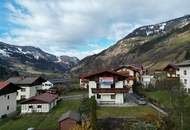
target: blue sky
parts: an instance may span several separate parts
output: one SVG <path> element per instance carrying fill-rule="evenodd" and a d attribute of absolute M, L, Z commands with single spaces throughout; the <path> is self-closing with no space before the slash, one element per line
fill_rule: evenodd
<path fill-rule="evenodd" d="M 152 0 L 103 0 L 36 0 L 0 0 L 0 41 L 15 45 L 27 46 L 29 45 L 38 47 L 47 52 L 57 55 L 63 55 L 76 56 L 81 59 L 89 55 L 95 54 L 103 50 L 116 43 L 117 41 L 125 36 L 134 29 L 140 26 L 157 23 L 185 15 L 190 14 L 190 7 L 189 9 L 190 1 L 188 0 L 160 0 L 158 1 Z"/>

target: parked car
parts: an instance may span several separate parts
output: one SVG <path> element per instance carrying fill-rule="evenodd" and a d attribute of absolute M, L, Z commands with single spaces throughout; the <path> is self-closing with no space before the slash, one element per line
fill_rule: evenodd
<path fill-rule="evenodd" d="M 146 105 L 147 103 L 144 98 L 140 98 L 138 99 L 137 100 L 137 104 L 142 105 Z"/>

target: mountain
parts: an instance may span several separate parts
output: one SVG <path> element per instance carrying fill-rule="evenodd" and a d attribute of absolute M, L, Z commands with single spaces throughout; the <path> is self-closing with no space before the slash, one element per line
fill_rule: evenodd
<path fill-rule="evenodd" d="M 75 73 L 80 73 L 88 71 L 92 71 L 99 68 L 110 68 L 115 67 L 119 65 L 126 64 L 142 64 L 146 68 L 150 70 L 160 69 L 169 63 L 174 63 L 182 61 L 189 58 L 190 52 L 190 15 L 186 15 L 186 16 L 175 19 L 157 24 L 140 27 L 136 29 L 125 37 L 117 42 L 116 44 L 95 55 L 89 56 L 81 60 L 77 66 L 73 67 L 71 71 Z"/>
<path fill-rule="evenodd" d="M 0 66 L 5 67 L 10 70 L 15 71 L 33 73 L 37 73 L 46 71 L 47 72 L 63 72 L 67 71 L 73 66 L 77 64 L 79 60 L 75 57 L 64 56 L 58 57 L 54 55 L 47 53 L 43 51 L 39 48 L 34 47 L 30 46 L 17 46 L 8 44 L 1 42 L 0 43 Z"/>

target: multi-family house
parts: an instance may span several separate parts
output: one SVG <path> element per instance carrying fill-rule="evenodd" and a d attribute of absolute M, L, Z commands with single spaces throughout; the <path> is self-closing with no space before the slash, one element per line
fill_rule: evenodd
<path fill-rule="evenodd" d="M 100 71 L 97 71 L 88 75 L 84 76 L 84 78 L 89 80 L 88 86 L 89 92 L 89 98 L 93 96 L 95 96 L 97 103 L 102 104 L 123 104 L 127 99 L 127 95 L 126 95 L 129 91 L 129 86 L 127 86 L 126 79 L 127 81 L 129 77 L 127 75 L 123 75 L 118 73 L 114 71 L 108 70 L 104 70 Z"/>
<path fill-rule="evenodd" d="M 177 63 L 178 69 L 177 74 L 180 78 L 181 82 L 183 83 L 185 88 L 184 88 L 187 93 L 190 93 L 190 60 L 189 60 L 182 62 L 178 64 Z"/>
<path fill-rule="evenodd" d="M 11 83 L 15 84 L 21 88 L 22 89 L 18 90 L 17 98 L 15 99 L 19 100 L 23 99 L 27 99 L 33 96 L 37 95 L 38 90 L 41 90 L 42 88 L 42 83 L 46 81 L 46 80 L 40 77 L 12 77 L 8 79 L 7 82 L 11 82 Z"/>
<path fill-rule="evenodd" d="M 17 94 L 17 90 L 21 89 L 17 86 L 11 83 L 7 82 L 0 82 L 0 118 L 7 115 L 14 113 L 16 111 L 17 105 L 16 98 Z"/>

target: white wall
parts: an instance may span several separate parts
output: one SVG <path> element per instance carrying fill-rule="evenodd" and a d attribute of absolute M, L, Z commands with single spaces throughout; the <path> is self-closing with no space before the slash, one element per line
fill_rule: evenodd
<path fill-rule="evenodd" d="M 36 86 L 30 86 L 32 87 L 26 86 L 20 86 L 21 88 L 25 88 L 25 91 L 22 91 L 21 89 L 16 92 L 18 92 L 17 99 L 17 100 L 21 100 L 21 96 L 24 95 L 25 97 L 25 99 L 27 99 L 31 97 L 36 95 L 37 94 L 37 90 L 40 89 L 41 89 L 42 85 L 38 85 Z"/>
<path fill-rule="evenodd" d="M 101 98 L 99 99 L 98 100 L 97 95 L 96 93 L 92 93 L 92 88 L 96 88 L 97 86 L 96 87 L 96 82 L 94 81 L 89 81 L 89 98 L 92 98 L 90 97 L 95 96 L 97 103 L 108 103 L 123 104 L 124 102 L 124 94 L 122 93 L 116 93 L 118 94 L 112 93 L 99 93 L 100 96 L 101 94 Z M 123 81 L 119 81 L 115 83 L 115 88 L 123 88 Z M 111 88 L 110 84 L 109 87 L 104 85 L 102 86 L 100 87 L 103 88 L 101 87 L 105 88 Z M 111 95 L 115 95 L 115 99 L 111 99 Z"/>
<path fill-rule="evenodd" d="M 55 101 L 49 104 L 22 104 L 21 107 L 21 112 L 22 114 L 35 112 L 39 112 L 46 113 L 50 111 L 51 109 L 57 105 L 57 100 L 55 100 Z M 41 108 L 38 108 L 38 105 L 41 105 Z M 32 106 L 34 108 L 29 108 L 29 106 Z"/>
<path fill-rule="evenodd" d="M 11 113 L 16 111 L 17 104 L 16 101 L 16 97 L 17 93 L 15 92 L 13 93 L 8 94 L 4 95 L 1 95 L 0 98 L 0 119 L 1 117 L 1 116 L 7 114 L 7 115 Z M 7 106 L 9 106 L 9 110 L 7 110 Z M 8 98 L 9 95 L 9 100 Z"/>
<path fill-rule="evenodd" d="M 179 71 L 177 71 L 177 74 L 179 74 L 181 82 L 184 84 L 185 88 L 187 93 L 190 93 L 190 66 L 188 67 L 179 67 Z M 185 69 L 187 74 L 185 75 L 184 73 Z M 187 82 L 185 85 L 185 80 L 187 80 Z"/>
<path fill-rule="evenodd" d="M 143 75 L 142 78 L 142 84 L 145 86 L 149 85 L 151 81 L 153 78 L 153 76 L 149 75 Z"/>
<path fill-rule="evenodd" d="M 47 82 L 42 83 L 42 90 L 47 90 L 53 87 L 53 84 L 49 81 L 45 81 Z"/>

